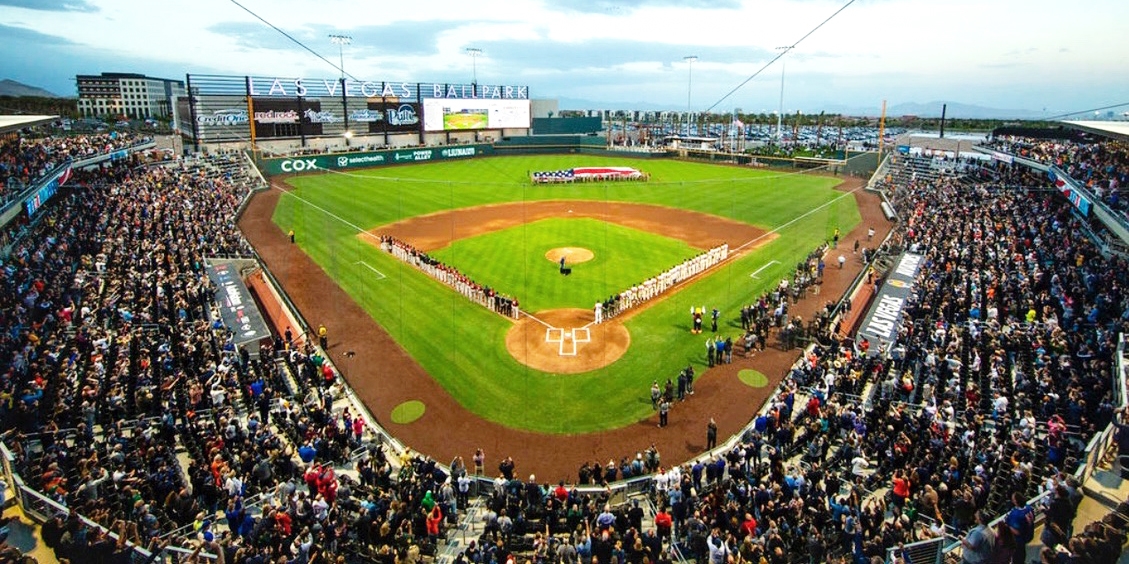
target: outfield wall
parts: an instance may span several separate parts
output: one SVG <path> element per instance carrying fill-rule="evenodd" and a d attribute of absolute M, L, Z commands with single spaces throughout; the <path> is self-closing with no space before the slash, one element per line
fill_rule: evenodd
<path fill-rule="evenodd" d="M 478 144 L 376 151 L 349 153 L 335 153 L 274 158 L 261 158 L 257 163 L 262 173 L 268 176 L 326 170 L 340 170 L 366 168 L 406 163 L 460 159 L 494 154 L 494 146 L 487 144 Z"/>

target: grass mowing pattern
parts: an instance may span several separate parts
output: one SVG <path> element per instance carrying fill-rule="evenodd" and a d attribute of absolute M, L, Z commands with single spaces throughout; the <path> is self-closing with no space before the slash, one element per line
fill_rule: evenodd
<path fill-rule="evenodd" d="M 689 335 L 689 307 L 702 305 L 722 310 L 722 335 L 738 335 L 737 309 L 792 272 L 795 263 L 828 238 L 836 227 L 847 233 L 860 221 L 854 197 L 830 189 L 840 182 L 834 178 L 669 160 L 641 160 L 580 155 L 553 155 L 525 157 L 500 157 L 375 169 L 361 173 L 309 175 L 290 179 L 296 192 L 281 199 L 273 219 L 283 232 L 292 228 L 298 233 L 298 244 L 419 362 L 446 390 L 470 411 L 507 426 L 545 433 L 580 433 L 620 427 L 651 416 L 649 389 L 652 379 L 672 377 L 689 362 L 704 372 L 704 336 Z M 603 369 L 567 377 L 539 372 L 518 363 L 505 351 L 504 336 L 510 322 L 477 306 L 356 236 L 359 231 L 417 215 L 484 204 L 545 199 L 578 199 L 639 202 L 683 208 L 722 216 L 771 230 L 779 227 L 778 238 L 758 251 L 727 264 L 627 322 L 633 345 L 619 361 Z M 632 166 L 650 173 L 652 181 L 535 186 L 528 183 L 529 171 L 605 165 Z M 531 280 L 525 271 L 513 271 L 506 280 L 486 282 L 524 300 L 532 298 Z M 312 324 L 333 316 L 337 312 L 303 312 Z M 360 260 L 388 276 L 380 281 Z M 751 279 L 749 274 L 774 260 L 779 260 Z M 654 264 L 653 274 L 669 265 Z M 285 267 L 279 278 L 286 284 Z"/>
<path fill-rule="evenodd" d="M 512 273 L 523 272 L 524 287 L 518 296 L 524 310 L 532 312 L 566 307 L 588 309 L 596 302 L 642 281 L 701 252 L 683 242 L 590 218 L 540 220 L 524 225 L 457 241 L 445 248 L 434 251 L 430 255 L 448 264 L 455 265 L 465 274 L 504 293 L 514 294 L 510 289 L 492 281 L 517 281 Z M 566 277 L 559 274 L 559 265 L 544 258 L 547 251 L 560 247 L 582 247 L 594 252 L 593 260 L 571 265 L 572 273 Z"/>

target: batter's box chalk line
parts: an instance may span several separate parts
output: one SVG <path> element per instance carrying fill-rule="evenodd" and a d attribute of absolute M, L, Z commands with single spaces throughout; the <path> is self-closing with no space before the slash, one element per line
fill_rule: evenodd
<path fill-rule="evenodd" d="M 591 342 L 591 336 L 588 327 L 566 329 L 553 327 L 548 327 L 546 331 L 545 341 L 550 344 L 558 344 L 558 356 L 576 356 L 578 351 L 578 344 L 587 343 Z"/>
<path fill-rule="evenodd" d="M 377 280 L 381 280 L 387 278 L 385 274 L 375 268 L 364 261 L 356 261 L 353 265 L 362 265 L 366 268 L 373 272 L 377 276 Z"/>

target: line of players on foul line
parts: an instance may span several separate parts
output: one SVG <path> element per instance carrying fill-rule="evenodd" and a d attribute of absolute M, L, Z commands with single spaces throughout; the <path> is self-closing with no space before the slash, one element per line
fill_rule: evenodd
<path fill-rule="evenodd" d="M 381 249 L 391 254 L 396 258 L 414 267 L 451 288 L 471 301 L 501 315 L 517 319 L 520 314 L 519 300 L 515 297 L 511 297 L 500 294 L 488 286 L 480 285 L 455 268 L 436 260 L 405 242 L 390 236 L 381 236 Z"/>
<path fill-rule="evenodd" d="M 454 267 L 443 263 L 418 250 L 408 243 L 387 235 L 381 235 L 380 240 L 381 249 L 446 285 L 473 302 L 502 315 L 517 319 L 520 314 L 519 299 L 511 297 L 500 294 L 490 287 L 478 284 Z M 695 276 L 728 258 L 729 248 L 726 242 L 682 262 L 653 277 L 611 296 L 605 301 L 596 303 L 594 309 L 595 323 L 600 323 L 664 293 L 679 282 Z"/>
<path fill-rule="evenodd" d="M 684 261 L 659 274 L 596 303 L 594 307 L 595 324 L 601 323 L 651 299 L 659 296 L 678 283 L 694 276 L 725 260 L 730 252 L 727 242 L 700 254 Z"/>

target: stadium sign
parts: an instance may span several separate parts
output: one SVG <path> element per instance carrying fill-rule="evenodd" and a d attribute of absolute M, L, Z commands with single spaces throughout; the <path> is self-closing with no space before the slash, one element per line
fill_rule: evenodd
<path fill-rule="evenodd" d="M 311 123 L 339 123 L 344 120 L 329 111 L 319 111 L 312 109 L 307 109 L 304 113 L 305 118 Z"/>
<path fill-rule="evenodd" d="M 528 86 L 459 84 L 450 84 L 362 81 L 346 79 L 322 79 L 263 77 L 246 77 L 245 93 L 255 97 L 348 97 L 416 99 L 423 98 L 469 99 L 530 100 Z M 210 92 L 200 91 L 204 96 Z"/>
<path fill-rule="evenodd" d="M 282 172 L 300 172 L 318 169 L 318 158 L 311 158 L 309 159 L 290 159 L 282 161 L 280 166 Z"/>
<path fill-rule="evenodd" d="M 293 110 L 279 111 L 270 110 L 261 112 L 254 112 L 255 123 L 266 124 L 298 123 L 300 117 L 297 111 Z"/>
<path fill-rule="evenodd" d="M 366 108 L 354 110 L 349 114 L 349 120 L 353 122 L 364 123 L 370 123 L 379 122 L 384 119 L 384 112 L 376 109 L 370 109 Z"/>
<path fill-rule="evenodd" d="M 409 104 L 403 104 L 395 109 L 391 109 L 386 112 L 387 117 L 387 121 L 390 125 L 397 126 L 407 126 L 419 124 L 419 118 L 417 113 L 415 107 Z"/>
<path fill-rule="evenodd" d="M 906 304 L 913 293 L 916 278 L 925 257 L 919 254 L 903 253 L 899 258 L 896 266 L 883 285 L 876 300 L 867 313 L 857 335 L 857 340 L 867 339 L 871 345 L 869 351 L 872 356 L 890 349 L 897 338 Z"/>
<path fill-rule="evenodd" d="M 207 126 L 232 126 L 236 125 L 247 124 L 249 120 L 247 110 L 243 109 L 224 109 L 222 110 L 216 110 L 211 114 L 201 114 L 196 117 L 197 124 Z"/>
<path fill-rule="evenodd" d="M 401 152 L 395 152 L 393 157 L 395 162 L 408 161 L 422 161 L 431 160 L 433 154 L 433 150 L 411 150 L 413 151 Z"/>
<path fill-rule="evenodd" d="M 390 164 L 468 158 L 491 153 L 494 148 L 490 145 L 470 145 L 436 149 L 391 150 L 331 155 L 318 155 L 305 157 L 264 159 L 261 165 L 262 172 L 266 174 L 289 174 L 325 170 L 337 170 L 385 165 Z"/>

